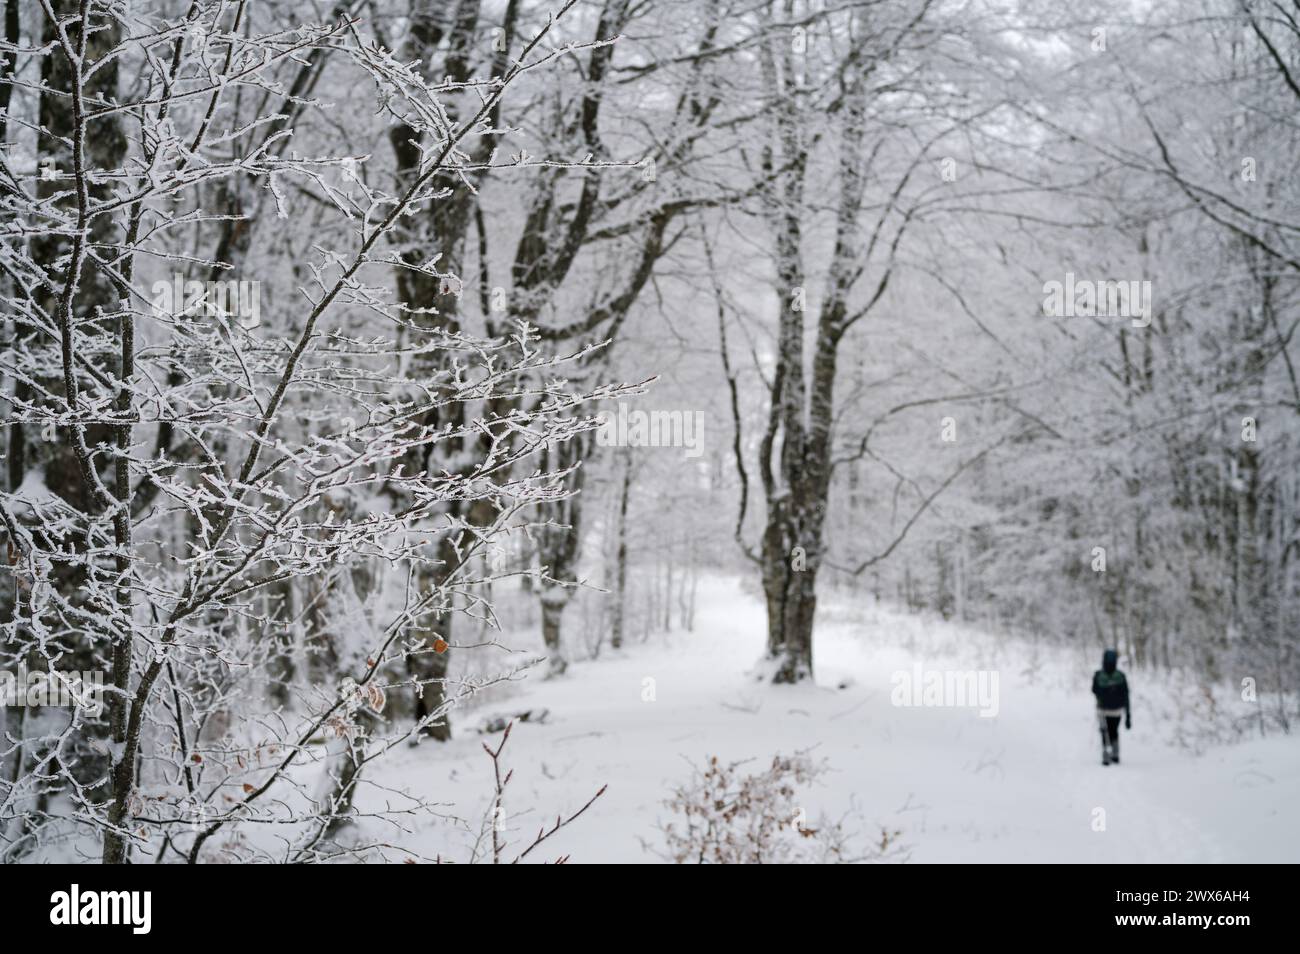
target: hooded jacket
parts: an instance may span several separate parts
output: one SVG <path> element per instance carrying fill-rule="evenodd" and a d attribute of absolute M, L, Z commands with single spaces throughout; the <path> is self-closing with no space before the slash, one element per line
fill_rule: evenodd
<path fill-rule="evenodd" d="M 1094 673 L 1092 692 L 1096 699 L 1098 708 L 1104 710 L 1125 710 L 1126 718 L 1129 714 L 1129 693 L 1125 675 L 1117 669 L 1117 650 L 1109 649 L 1103 653 L 1102 669 Z"/>

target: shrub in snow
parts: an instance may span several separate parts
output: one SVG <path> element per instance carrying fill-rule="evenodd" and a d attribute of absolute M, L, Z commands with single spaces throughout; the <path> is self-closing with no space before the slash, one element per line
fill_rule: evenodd
<path fill-rule="evenodd" d="M 810 826 L 804 808 L 800 790 L 808 788 L 829 770 L 826 761 L 815 761 L 804 751 L 788 756 L 776 755 L 766 770 L 744 774 L 740 770 L 747 762 L 724 763 L 712 756 L 704 769 L 694 768 L 689 781 L 676 787 L 666 804 L 677 817 L 661 827 L 666 845 L 665 855 L 675 863 L 718 864 L 779 863 L 849 863 L 889 859 L 900 853 L 897 839 L 901 833 L 881 828 L 878 840 L 867 841 L 845 827 L 843 821 L 833 821 L 821 813 Z"/>

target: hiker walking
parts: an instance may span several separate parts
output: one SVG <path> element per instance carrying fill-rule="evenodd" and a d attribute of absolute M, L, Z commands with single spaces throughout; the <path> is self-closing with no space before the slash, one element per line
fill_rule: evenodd
<path fill-rule="evenodd" d="M 1125 718 L 1125 729 L 1131 729 L 1131 720 L 1129 690 L 1125 674 L 1117 669 L 1118 652 L 1113 649 L 1106 649 L 1103 654 L 1102 668 L 1093 675 L 1092 692 L 1096 700 L 1098 721 L 1102 743 L 1102 764 L 1119 763 L 1119 724 L 1121 715 Z"/>

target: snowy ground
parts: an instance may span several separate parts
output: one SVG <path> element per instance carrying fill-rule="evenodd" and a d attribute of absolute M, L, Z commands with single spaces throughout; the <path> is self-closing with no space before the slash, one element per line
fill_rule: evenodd
<path fill-rule="evenodd" d="M 1101 767 L 1088 689 L 1090 670 L 1081 659 L 1002 642 L 967 628 L 833 601 L 820 619 L 816 651 L 817 685 L 771 688 L 746 676 L 764 645 L 763 607 L 732 580 L 703 583 L 696 630 L 654 637 L 646 644 L 571 667 L 566 677 L 548 681 L 535 674 L 460 717 L 453 742 L 395 752 L 376 781 L 448 803 L 465 824 L 427 822 L 399 841 L 425 853 L 465 860 L 491 794 L 491 765 L 480 744 L 501 739 L 472 731 L 485 716 L 546 708 L 546 724 L 516 724 L 504 760 L 515 772 L 507 798 L 507 837 L 515 844 L 532 836 L 541 822 L 578 807 L 603 783 L 610 788 L 588 813 L 546 845 L 545 858 L 568 853 L 574 862 L 652 862 L 670 787 L 711 754 L 728 761 L 754 757 L 759 768 L 775 753 L 812 748 L 833 770 L 808 800 L 810 817 L 820 809 L 837 816 L 854 805 L 866 821 L 899 829 L 912 862 L 1297 862 L 1300 853 L 1300 738 L 1280 736 L 1210 749 L 1199 756 L 1172 745 L 1159 716 L 1169 701 L 1135 675 L 1134 731 L 1122 733 L 1122 766 Z M 891 705 L 891 675 L 920 661 L 927 668 L 991 669 L 999 673 L 999 712 L 991 719 L 965 708 L 902 708 Z M 644 701 L 646 679 L 654 679 L 654 701 Z M 1094 831 L 1098 808 L 1105 811 L 1105 831 Z"/>

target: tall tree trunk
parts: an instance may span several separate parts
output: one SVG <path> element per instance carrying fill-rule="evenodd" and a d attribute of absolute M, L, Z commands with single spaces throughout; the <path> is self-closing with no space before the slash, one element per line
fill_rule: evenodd
<path fill-rule="evenodd" d="M 538 535 L 538 552 L 543 572 L 539 599 L 541 611 L 543 640 L 548 657 L 548 675 L 555 676 L 565 672 L 568 664 L 563 643 L 563 614 L 574 592 L 583 530 L 583 511 L 581 494 L 586 476 L 582 464 L 592 445 L 591 431 L 551 446 L 546 452 L 547 469 L 555 472 L 573 468 L 563 482 L 568 496 L 541 504 L 539 509 L 545 523 Z"/>
<path fill-rule="evenodd" d="M 767 509 L 760 559 L 768 616 L 767 654 L 775 683 L 797 682 L 813 675 L 812 637 L 816 606 L 816 580 L 823 558 L 823 533 L 830 488 L 834 394 L 839 345 L 850 325 L 866 311 L 847 317 L 847 300 L 864 269 L 857 240 L 863 199 L 864 92 L 861 65 L 854 50 L 844 62 L 843 109 L 836 122 L 840 133 L 834 244 L 812 349 L 811 381 L 805 373 L 807 286 L 801 248 L 809 142 L 803 110 L 806 104 L 783 30 L 775 30 L 761 49 L 760 64 L 769 93 L 773 132 L 761 164 L 772 180 L 762 191 L 764 209 L 773 232 L 777 296 L 779 300 L 778 363 L 772 380 L 767 427 L 760 448 L 760 468 Z M 883 293 L 889 272 L 879 282 L 873 302 Z"/>
<path fill-rule="evenodd" d="M 453 636 L 453 615 L 449 607 L 447 612 L 439 612 L 427 623 L 421 626 L 422 645 L 419 651 L 407 655 L 407 671 L 416 682 L 414 709 L 415 719 L 421 723 L 432 716 L 448 701 L 447 682 Z M 425 593 L 444 588 L 459 565 L 459 558 L 449 533 L 443 536 L 438 548 L 437 564 L 423 566 L 418 574 L 420 591 Z M 423 727 L 422 734 L 437 741 L 448 741 L 451 737 L 450 717 L 445 714 Z"/>
<path fill-rule="evenodd" d="M 11 483 L 39 470 L 46 486 L 82 515 L 62 543 L 69 556 L 49 577 L 67 604 L 86 608 L 86 617 L 103 620 L 102 628 L 80 631 L 58 624 L 65 663 L 80 669 L 102 669 L 104 656 L 111 657 L 112 683 L 125 690 L 130 674 L 131 646 L 128 616 L 109 606 L 87 606 L 90 576 L 96 574 L 120 601 L 123 590 L 109 583 L 115 569 L 85 556 L 93 525 L 107 518 L 100 480 L 107 445 L 129 443 L 129 429 L 84 422 L 85 409 L 97 399 L 112 397 L 77 367 L 87 337 L 116 342 L 125 363 L 132 358 L 127 320 L 104 317 L 119 312 L 120 287 L 87 253 L 92 242 L 104 248 L 122 240 L 111 215 L 87 213 L 93 202 L 106 202 L 114 193 L 105 173 L 119 171 L 126 153 L 126 141 L 116 113 L 91 121 L 87 116 L 95 105 L 118 98 L 118 61 L 98 62 L 119 43 L 121 28 L 116 19 L 102 18 L 82 23 L 79 3 L 61 0 L 50 8 L 64 24 L 74 55 L 67 54 L 54 23 L 44 16 L 43 39 L 50 47 L 41 62 L 41 84 L 53 93 L 40 95 L 37 158 L 43 172 L 36 194 L 53 199 L 59 211 L 77 220 L 77 229 L 55 229 L 32 240 L 32 255 L 50 268 L 31 304 L 61 330 L 61 343 L 43 338 L 33 325 L 15 317 L 15 345 L 29 352 L 37 367 L 67 372 L 50 374 L 42 389 L 61 398 L 50 406 L 24 381 L 15 386 L 16 402 L 43 404 L 51 414 L 71 413 L 56 442 L 45 427 L 30 425 L 10 427 Z M 124 510 L 112 515 L 118 536 L 117 577 L 123 583 L 128 568 L 129 518 Z M 115 693 L 109 697 L 109 724 L 119 740 L 125 727 L 122 697 Z M 125 860 L 125 845 L 114 832 L 105 835 L 105 860 Z M 89 752 L 76 756 L 83 769 L 102 776 L 103 760 Z M 119 458 L 116 494 L 127 498 L 124 458 Z M 107 378 L 127 373 L 98 358 Z M 100 387 L 83 398 L 77 392 L 86 387 Z M 117 409 L 126 411 L 119 388 Z"/>
<path fill-rule="evenodd" d="M 615 559 L 616 566 L 614 606 L 611 630 L 611 645 L 615 650 L 623 647 L 626 612 L 626 594 L 628 551 L 628 535 L 627 520 L 630 496 L 632 472 L 632 458 L 630 450 L 625 449 L 621 455 L 623 462 L 623 475 L 620 488 L 617 522 L 617 547 Z"/>

